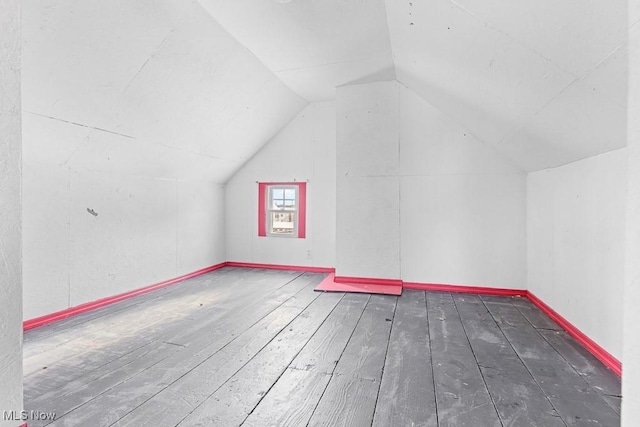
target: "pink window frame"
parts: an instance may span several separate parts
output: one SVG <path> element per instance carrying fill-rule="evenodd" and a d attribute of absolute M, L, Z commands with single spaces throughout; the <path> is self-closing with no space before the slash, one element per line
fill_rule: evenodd
<path fill-rule="evenodd" d="M 297 238 L 306 238 L 306 182 L 258 182 L 258 236 L 265 237 L 267 236 L 267 209 L 268 187 L 271 186 L 277 185 L 298 186 L 298 222 L 297 226 L 298 233 Z"/>

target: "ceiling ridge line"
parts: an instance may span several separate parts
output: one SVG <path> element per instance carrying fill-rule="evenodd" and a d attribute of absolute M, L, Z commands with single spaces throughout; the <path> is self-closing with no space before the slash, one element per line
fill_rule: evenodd
<path fill-rule="evenodd" d="M 289 120 L 285 123 L 266 140 L 252 155 L 242 162 L 238 162 L 239 166 L 234 170 L 222 184 L 226 186 L 245 166 L 255 158 L 268 147 L 271 142 L 278 136 L 306 109 L 313 105 L 321 101 L 308 102 L 305 98 L 300 97 L 307 102 L 307 103 L 301 107 L 298 111 L 293 114 Z M 328 102 L 334 102 L 333 100 Z"/>
<path fill-rule="evenodd" d="M 308 102 L 310 102 L 291 87 L 280 78 L 273 69 L 272 69 L 252 50 L 245 44 L 238 39 L 231 31 L 227 26 L 222 24 L 212 13 L 209 8 L 204 5 L 202 0 L 197 0 L 195 1 L 208 17 L 214 21 L 223 31 L 227 33 L 227 35 L 237 42 L 243 49 L 251 55 L 270 73 L 274 76 L 287 88 L 294 94 Z M 205 149 L 209 147 L 207 146 Z"/>
<path fill-rule="evenodd" d="M 273 81 L 273 77 L 290 90 L 302 100 L 306 102 L 305 103 L 300 110 L 300 111 L 310 103 L 307 99 L 301 96 L 296 92 L 294 91 L 273 73 L 274 76 L 264 80 L 260 86 L 252 95 L 248 100 L 247 105 L 254 105 L 254 100 L 266 91 L 269 84 Z M 211 142 L 202 149 L 202 153 L 206 152 L 216 141 L 216 139 L 220 137 L 226 129 L 237 121 L 241 114 L 241 112 L 249 107 L 244 108 L 238 108 L 236 112 L 230 120 L 228 120 L 224 127 L 212 138 Z M 284 128 L 279 128 L 276 132 L 268 137 L 264 143 L 266 144 Z M 298 115 L 299 111 L 294 114 L 293 118 Z M 244 165 L 245 162 L 238 162 Z"/>

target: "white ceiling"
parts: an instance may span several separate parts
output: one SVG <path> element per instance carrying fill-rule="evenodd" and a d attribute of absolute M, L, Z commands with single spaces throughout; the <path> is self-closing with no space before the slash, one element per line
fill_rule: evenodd
<path fill-rule="evenodd" d="M 40 156 L 54 158 L 62 143 L 57 140 L 57 135 L 74 135 L 74 141 L 64 141 L 65 146 L 74 146 L 63 166 L 78 170 L 95 170 L 162 178 L 185 179 L 196 178 L 224 182 L 308 103 L 291 90 L 270 70 L 225 30 L 194 1 L 162 0 L 33 0 L 23 4 L 23 64 L 22 69 L 23 111 L 35 128 L 25 132 L 24 144 L 36 146 Z M 73 126 L 83 132 L 60 129 Z"/>
<path fill-rule="evenodd" d="M 506 154 L 523 172 L 552 167 L 625 146 L 627 32 L 640 18 L 640 11 L 628 12 L 626 0 L 543 0 L 532 2 L 449 0 L 197 0 L 33 0 L 23 4 L 23 109 L 37 118 L 86 128 L 86 134 L 75 145 L 68 163 L 89 168 L 139 168 L 138 173 L 158 174 L 158 168 L 143 161 L 154 152 L 166 177 L 205 177 L 222 183 L 309 102 L 335 98 L 336 86 L 371 81 L 396 79 L 474 134 L 478 139 Z"/>
<path fill-rule="evenodd" d="M 198 0 L 213 17 L 293 90 L 309 101 L 329 100 L 335 98 L 335 87 L 374 76 L 379 79 L 391 80 L 395 77 L 384 1 L 374 0 L 294 0 L 286 3 L 281 0 Z"/>

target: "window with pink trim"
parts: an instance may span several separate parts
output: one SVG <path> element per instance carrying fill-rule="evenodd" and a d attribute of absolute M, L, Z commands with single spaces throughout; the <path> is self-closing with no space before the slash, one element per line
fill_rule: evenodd
<path fill-rule="evenodd" d="M 289 237 L 306 238 L 306 182 L 261 182 L 259 186 L 258 209 L 258 235 L 268 237 Z"/>

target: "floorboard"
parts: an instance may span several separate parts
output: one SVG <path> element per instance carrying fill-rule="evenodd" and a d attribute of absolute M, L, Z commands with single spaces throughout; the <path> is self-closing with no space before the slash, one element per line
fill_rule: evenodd
<path fill-rule="evenodd" d="M 524 321 L 525 317 L 516 306 L 500 305 L 485 303 L 491 313 L 500 313 L 501 318 L 512 324 L 519 324 L 518 328 L 506 324 L 501 326 L 502 331 L 537 383 L 566 425 L 599 425 L 612 426 L 619 422 L 619 416 L 573 367 L 545 340 L 531 324 L 527 325 Z"/>
<path fill-rule="evenodd" d="M 307 425 L 333 374 L 337 363 L 343 353 L 348 342 L 351 337 L 369 299 L 369 295 L 361 294 L 347 294 L 299 354 L 265 397 L 245 421 L 242 426 L 293 426 Z"/>
<path fill-rule="evenodd" d="M 414 425 L 437 426 L 437 416 L 433 374 L 429 341 L 427 311 L 424 291 L 405 290 L 398 300 L 394 319 L 378 398 L 374 416 L 373 426 L 410 426 Z"/>
<path fill-rule="evenodd" d="M 269 275 L 279 290 L 265 295 L 259 292 L 240 298 L 235 298 L 229 301 L 229 307 L 208 323 L 208 327 L 201 332 L 207 334 L 206 338 L 202 335 L 193 337 L 193 342 L 187 347 L 174 346 L 180 349 L 161 362 L 122 383 L 115 384 L 107 393 L 88 395 L 90 399 L 80 408 L 63 408 L 49 407 L 44 409 L 57 412 L 58 419 L 50 425 L 56 426 L 61 425 L 70 426 L 83 425 L 106 426 L 111 425 L 182 376 L 218 351 L 253 324 L 284 303 L 283 298 L 293 298 L 298 293 L 307 289 L 309 297 L 316 297 L 312 290 L 320 279 L 308 280 L 300 276 L 298 280 L 290 281 L 291 275 L 279 276 Z M 281 287 L 284 282 L 287 286 Z"/>
<path fill-rule="evenodd" d="M 389 334 L 395 311 L 397 297 L 376 295 L 372 295 L 342 357 L 339 360 L 333 375 L 309 422 L 309 426 L 370 426 L 373 418 L 389 340 Z"/>
<path fill-rule="evenodd" d="M 342 298 L 343 294 L 332 294 L 326 293 L 321 295 L 290 323 L 266 346 L 226 382 L 183 420 L 177 425 L 184 426 L 216 425 L 233 426 L 241 425 L 252 411 L 280 377 L 287 367 L 317 330 Z"/>
<path fill-rule="evenodd" d="M 111 362 L 149 342 L 152 336 L 156 341 L 179 344 L 182 337 L 189 339 L 208 324 L 198 321 L 204 317 L 208 321 L 223 317 L 228 310 L 241 307 L 245 300 L 264 296 L 263 292 L 275 289 L 293 277 L 290 273 L 282 276 L 276 280 L 269 280 L 272 275 L 259 276 L 250 271 L 233 274 L 238 285 L 247 280 L 252 285 L 243 287 L 234 294 L 226 284 L 225 271 L 211 273 L 216 280 L 202 280 L 196 284 L 185 284 L 184 288 L 176 286 L 172 296 L 159 299 L 149 298 L 137 305 L 134 310 L 124 310 L 114 307 L 111 314 L 65 329 L 74 332 L 40 336 L 35 342 L 25 340 L 24 371 L 28 386 L 25 390 L 25 398 L 31 398 L 32 391 L 37 395 L 62 386 L 56 379 L 64 380 L 64 376 L 54 376 L 43 369 L 52 365 L 59 369 L 72 368 L 78 377 Z M 228 301 L 225 307 L 218 306 L 217 301 Z M 26 332 L 26 338 L 39 330 Z"/>
<path fill-rule="evenodd" d="M 269 314 L 237 336 L 224 347 L 138 407 L 120 420 L 117 425 L 141 425 L 151 419 L 157 419 L 156 426 L 174 426 L 205 401 L 248 363 L 294 320 L 318 298 L 318 294 L 313 292 L 312 286 L 308 286 Z"/>
<path fill-rule="evenodd" d="M 56 413 L 56 421 L 29 420 L 29 426 L 211 426 L 411 426 L 618 426 L 620 418 L 620 380 L 526 299 L 406 290 L 401 297 L 347 293 L 320 293 L 313 290 L 327 275 L 323 274 L 232 267 L 223 269 L 64 321 L 25 332 L 25 409 Z"/>
<path fill-rule="evenodd" d="M 565 424 L 545 394 L 518 355 L 479 297 L 466 295 L 455 295 L 454 300 L 473 350 L 503 424 L 508 425 L 519 425 L 564 426 Z"/>
<path fill-rule="evenodd" d="M 490 394 L 472 350 L 453 300 L 449 293 L 427 292 L 427 300 L 429 331 L 431 342 L 431 351 L 434 374 L 438 421 L 438 426 L 498 426 L 502 425 Z"/>

